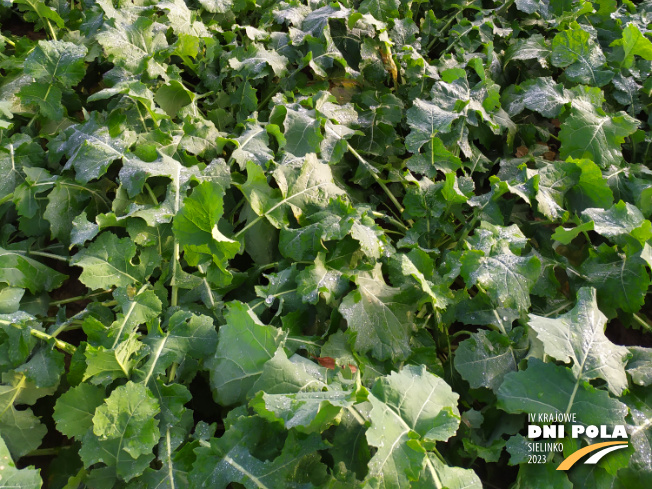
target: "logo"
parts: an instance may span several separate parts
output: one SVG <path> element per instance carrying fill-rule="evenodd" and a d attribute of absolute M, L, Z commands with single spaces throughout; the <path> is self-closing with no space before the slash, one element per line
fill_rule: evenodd
<path fill-rule="evenodd" d="M 614 439 L 614 441 L 608 441 L 593 443 L 577 450 L 568 456 L 556 469 L 564 471 L 568 470 L 585 456 L 593 454 L 584 461 L 585 464 L 596 464 L 605 456 L 614 451 L 625 448 L 629 445 L 627 433 L 624 425 L 609 426 L 605 425 L 582 425 L 577 422 L 575 413 L 528 414 L 529 421 L 527 438 L 531 440 L 560 440 L 547 442 L 534 442 L 528 443 L 529 463 L 546 463 L 552 454 L 556 452 L 563 452 L 563 440 L 567 438 L 566 426 L 570 424 L 570 439 L 577 439 L 583 436 L 592 440 L 596 438 L 603 439 Z M 547 456 L 542 454 L 547 452 Z"/>

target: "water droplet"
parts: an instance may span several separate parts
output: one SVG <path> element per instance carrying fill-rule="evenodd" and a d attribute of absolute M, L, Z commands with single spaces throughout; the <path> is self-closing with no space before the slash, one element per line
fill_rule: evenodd
<path fill-rule="evenodd" d="M 267 305 L 271 305 L 272 304 L 274 300 L 274 296 L 270 295 L 265 299 L 265 302 Z"/>

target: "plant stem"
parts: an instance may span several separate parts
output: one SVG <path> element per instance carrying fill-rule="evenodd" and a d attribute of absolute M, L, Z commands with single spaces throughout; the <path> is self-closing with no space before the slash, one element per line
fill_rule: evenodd
<path fill-rule="evenodd" d="M 50 306 L 58 306 L 78 301 L 83 300 L 102 295 L 109 293 L 113 291 L 113 289 L 109 289 L 102 291 L 93 293 L 85 295 L 73 297 L 57 301 L 50 302 Z"/>
<path fill-rule="evenodd" d="M 562 311 L 573 304 L 573 303 L 574 302 L 570 301 L 565 303 L 561 306 L 550 312 L 544 315 L 543 317 L 549 317 L 558 313 Z"/>
<path fill-rule="evenodd" d="M 515 0 L 508 0 L 505 4 L 496 11 L 498 14 L 502 14 L 504 13 L 511 7 Z"/>
<path fill-rule="evenodd" d="M 156 197 L 153 191 L 148 183 L 145 183 L 146 191 L 147 189 L 148 194 L 152 200 L 154 205 L 157 206 L 159 205 L 158 199 Z"/>
<path fill-rule="evenodd" d="M 375 172 L 376 169 L 368 162 L 345 140 L 347 145 L 347 149 L 356 157 L 369 172 L 374 179 L 381 187 L 400 213 L 403 213 L 404 209 L 393 194 L 390 191 L 386 185 Z M 326 127 L 327 130 L 340 139 L 344 139 L 327 126 Z"/>
<path fill-rule="evenodd" d="M 50 448 L 42 448 L 33 450 L 25 455 L 23 456 L 28 457 L 51 456 L 58 455 L 62 449 L 68 448 L 66 447 L 52 447 Z"/>
<path fill-rule="evenodd" d="M 638 315 L 637 314 L 633 314 L 633 319 L 648 332 L 652 332 L 652 327 L 648 322 Z"/>
<path fill-rule="evenodd" d="M 56 347 L 68 354 L 72 355 L 76 352 L 76 347 L 64 341 L 58 339 L 53 336 L 41 331 L 35 329 L 31 329 L 30 334 L 35 337 L 41 339 L 45 341 L 53 340 Z"/>
<path fill-rule="evenodd" d="M 40 256 L 53 259 L 67 263 L 69 260 L 69 258 L 45 252 L 37 251 L 28 251 L 28 254 L 38 256 Z"/>
<path fill-rule="evenodd" d="M 178 367 L 178 363 L 174 362 L 170 367 L 169 375 L 168 378 L 168 382 L 171 383 L 173 382 L 176 375 L 176 372 Z"/>
<path fill-rule="evenodd" d="M 388 216 L 379 212 L 373 211 L 372 213 L 371 211 L 372 216 L 378 218 L 383 219 L 392 224 L 393 224 L 401 229 L 406 232 L 410 229 L 404 224 L 400 221 L 390 216 Z"/>
<path fill-rule="evenodd" d="M 177 268 L 179 267 L 180 251 L 180 246 L 177 238 L 175 235 L 174 239 L 172 261 L 171 293 L 171 306 L 175 308 L 178 304 L 178 286 L 176 283 Z M 180 188 L 179 184 L 180 174 L 180 166 L 177 170 L 176 178 L 174 179 L 175 191 L 175 195 L 174 216 L 178 214 L 180 207 Z"/>
<path fill-rule="evenodd" d="M 57 37 L 51 24 L 49 20 L 49 19 L 46 18 L 45 20 L 49 29 L 49 30 L 54 41 L 57 41 Z"/>

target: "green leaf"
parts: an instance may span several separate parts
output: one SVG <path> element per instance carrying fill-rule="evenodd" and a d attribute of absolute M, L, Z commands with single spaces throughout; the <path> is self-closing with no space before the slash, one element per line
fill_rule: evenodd
<path fill-rule="evenodd" d="M 70 246 L 76 246 L 83 245 L 87 242 L 95 238 L 99 232 L 99 225 L 89 221 L 87 217 L 86 211 L 81 211 L 72 221 L 72 227 L 70 233 Z"/>
<path fill-rule="evenodd" d="M 304 433 L 322 432 L 335 422 L 342 409 L 351 406 L 355 401 L 355 393 L 342 390 L 337 384 L 329 386 L 325 383 L 326 379 L 322 368 L 312 362 L 297 355 L 289 359 L 280 348 L 271 360 L 266 363 L 262 374 L 252 389 L 252 392 L 259 392 L 249 404 L 259 415 L 271 421 L 281 421 L 286 429 L 293 428 Z"/>
<path fill-rule="evenodd" d="M 565 68 L 565 76 L 571 81 L 599 87 L 606 85 L 612 78 L 614 73 L 603 68 L 606 63 L 606 59 L 600 47 L 588 32 L 582 29 L 576 22 L 571 29 L 563 31 L 557 34 L 552 41 L 552 50 L 551 59 L 553 66 Z"/>
<path fill-rule="evenodd" d="M 13 3 L 20 6 L 21 11 L 29 11 L 30 8 L 36 15 L 36 18 L 32 17 L 33 20 L 39 19 L 44 24 L 49 25 L 49 20 L 51 20 L 57 27 L 62 28 L 64 27 L 64 21 L 55 9 L 37 0 L 13 0 Z"/>
<path fill-rule="evenodd" d="M 594 225 L 593 221 L 589 221 L 579 225 L 573 228 L 565 228 L 561 226 L 557 227 L 551 237 L 552 239 L 556 240 L 565 245 L 567 245 L 571 243 L 573 239 L 574 239 L 581 234 L 594 229 Z"/>
<path fill-rule="evenodd" d="M 462 161 L 445 147 L 442 141 L 437 137 L 433 137 L 426 145 L 426 149 L 424 153 L 416 154 L 407 161 L 408 168 L 415 172 L 420 173 L 432 178 L 437 175 L 437 171 L 441 171 L 446 173 L 453 172 L 462 167 Z"/>
<path fill-rule="evenodd" d="M 422 145 L 432 140 L 437 134 L 450 132 L 452 123 L 459 118 L 461 114 L 440 108 L 438 105 L 421 99 L 416 99 L 413 106 L 407 112 L 407 121 L 411 131 L 406 140 L 406 148 L 413 153 L 417 153 Z"/>
<path fill-rule="evenodd" d="M 128 383 L 115 389 L 102 405 L 97 408 L 93 417 L 93 433 L 103 439 L 119 439 L 121 443 L 121 448 L 134 458 L 151 452 L 153 445 L 159 439 L 158 421 L 153 418 L 159 411 L 159 406 L 147 388 L 141 384 Z"/>
<path fill-rule="evenodd" d="M 512 116 L 519 114 L 526 108 L 539 113 L 546 118 L 554 118 L 560 115 L 562 109 L 570 100 L 562 85 L 555 83 L 551 77 L 544 77 L 527 80 L 520 85 L 514 87 L 511 91 L 509 87 L 507 92 L 503 93 L 501 102 L 504 109 Z"/>
<path fill-rule="evenodd" d="M 166 70 L 154 60 L 157 53 L 169 47 L 164 32 L 159 24 L 154 24 L 153 20 L 143 17 L 138 17 L 133 24 L 122 24 L 117 22 L 115 26 L 105 23 L 103 31 L 97 34 L 96 39 L 103 48 L 108 58 L 115 64 L 123 67 L 133 73 L 141 73 L 146 70 L 151 75 L 163 74 Z"/>
<path fill-rule="evenodd" d="M 632 381 L 637 385 L 648 386 L 652 383 L 652 349 L 637 346 L 633 346 L 628 348 L 632 355 L 631 359 L 628 361 L 626 369 L 627 373 L 631 376 Z"/>
<path fill-rule="evenodd" d="M 320 143 L 322 139 L 320 121 L 314 118 L 314 115 L 302 108 L 295 110 L 287 108 L 284 123 L 283 121 L 285 142 L 284 149 L 293 155 L 299 157 L 305 156 L 309 153 L 319 153 Z"/>
<path fill-rule="evenodd" d="M 589 249 L 589 257 L 581 264 L 580 271 L 586 278 L 586 283 L 597 289 L 599 303 L 608 316 L 613 317 L 617 309 L 632 313 L 637 312 L 643 305 L 650 282 L 650 278 L 646 268 L 646 263 L 637 256 L 629 256 L 619 253 L 614 249 L 603 244 L 594 251 Z"/>
<path fill-rule="evenodd" d="M 103 388 L 90 385 L 85 383 L 82 383 L 68 390 L 61 395 L 55 404 L 53 418 L 55 420 L 57 429 L 66 436 L 80 439 L 93 424 L 92 419 L 95 413 L 96 408 L 103 404 L 105 393 Z"/>
<path fill-rule="evenodd" d="M 57 272 L 20 252 L 0 248 L 0 281 L 14 287 L 26 288 L 34 294 L 44 291 L 49 291 L 60 287 L 67 277 L 62 274 Z"/>
<path fill-rule="evenodd" d="M 320 208 L 326 207 L 331 199 L 346 193 L 334 182 L 332 171 L 328 164 L 322 163 L 312 154 L 308 154 L 300 168 L 291 168 L 287 166 L 282 166 L 274 173 L 275 177 L 284 197 L 276 206 L 288 204 L 297 220 L 301 220 L 304 213 L 315 207 Z"/>
<path fill-rule="evenodd" d="M 265 167 L 270 160 L 274 159 L 274 154 L 269 146 L 269 138 L 265 129 L 256 122 L 249 120 L 245 122 L 245 128 L 241 135 L 233 140 L 237 142 L 237 148 L 232 152 L 231 156 L 239 165 L 242 170 L 247 166 L 249 161 L 256 163 L 261 167 Z"/>
<path fill-rule="evenodd" d="M 118 159 L 128 159 L 126 152 L 135 139 L 133 132 L 125 131 L 118 137 L 111 136 L 109 129 L 95 113 L 86 123 L 72 126 L 63 132 L 58 139 L 54 140 L 50 143 L 50 149 L 60 158 L 64 153 L 68 160 L 64 169 L 74 168 L 76 172 L 75 180 L 84 184 L 105 174 L 112 162 Z"/>
<path fill-rule="evenodd" d="M 557 360 L 567 363 L 571 361 L 573 374 L 579 379 L 588 380 L 600 378 L 606 381 L 610 391 L 619 396 L 627 386 L 627 380 L 625 372 L 625 360 L 629 354 L 627 348 L 613 344 L 604 334 L 607 319 L 598 308 L 595 289 L 581 288 L 577 294 L 577 303 L 571 311 L 554 319 L 530 314 L 529 326 L 537 333 L 537 337 L 543 344 L 544 352 Z"/>
<path fill-rule="evenodd" d="M 271 359 L 278 348 L 284 341 L 286 334 L 275 327 L 262 324 L 249 307 L 237 301 L 229 302 L 227 311 L 225 315 L 226 323 L 219 328 L 217 349 L 215 353 L 206 363 L 210 373 L 211 386 L 214 390 L 214 397 L 221 404 L 226 406 L 244 402 L 249 391 L 263 371 L 264 364 Z"/>
<path fill-rule="evenodd" d="M 428 451 L 426 462 L 418 480 L 412 483 L 410 487 L 417 489 L 429 489 L 440 485 L 449 489 L 482 489 L 483 485 L 480 479 L 476 474 L 473 469 L 466 469 L 459 467 L 451 467 L 442 462 L 437 456 Z"/>
<path fill-rule="evenodd" d="M 286 439 L 281 453 L 270 460 L 263 461 L 251 454 L 257 435 L 254 430 L 260 430 L 260 423 L 256 423 L 256 418 L 246 418 L 242 417 L 219 439 L 211 438 L 209 446 L 196 449 L 197 457 L 190 476 L 191 487 L 213 487 L 217 489 L 226 489 L 230 483 L 238 483 L 249 489 L 275 488 L 279 487 L 298 489 L 302 487 L 319 486 L 319 480 L 326 468 L 320 463 L 317 451 L 326 447 L 318 435 L 311 435 L 307 437 L 298 437 L 295 432 L 290 432 Z M 317 484 L 310 484 L 313 479 Z"/>
<path fill-rule="evenodd" d="M 553 463 L 547 463 L 545 464 L 524 464 L 520 465 L 518 476 L 515 489 L 571 489 L 575 486 L 569 481 L 565 472 L 556 470 Z"/>
<path fill-rule="evenodd" d="M 548 68 L 548 59 L 551 52 L 550 43 L 541 34 L 532 34 L 531 36 L 514 40 L 507 48 L 503 60 L 505 66 L 513 60 L 537 60 L 542 67 Z"/>
<path fill-rule="evenodd" d="M 40 470 L 36 469 L 32 466 L 20 469 L 17 468 L 3 439 L 0 436 L 0 488 L 5 489 L 40 489 L 42 486 L 42 480 L 40 476 Z"/>
<path fill-rule="evenodd" d="M 500 386 L 506 374 L 517 370 L 519 361 L 524 357 L 527 349 L 521 340 L 517 346 L 511 339 L 495 331 L 481 330 L 459 344 L 454 359 L 455 367 L 465 380 L 467 380 L 472 388 L 486 387 L 496 391 Z M 518 330 L 514 329 L 512 333 Z"/>
<path fill-rule="evenodd" d="M 107 208 L 107 204 L 103 198 L 99 193 L 99 191 L 89 187 L 83 187 L 62 179 L 58 179 L 55 183 L 53 189 L 48 195 L 48 202 L 43 217 L 49 221 L 51 233 L 53 238 L 57 238 L 65 243 L 69 241 L 73 226 L 73 221 L 84 209 L 89 200 L 94 199 L 96 203 L 101 203 L 103 208 Z"/>
<path fill-rule="evenodd" d="M 552 414 L 575 413 L 577 421 L 583 425 L 616 424 L 624 424 L 624 418 L 627 414 L 627 406 L 610 397 L 606 391 L 598 390 L 586 382 L 576 377 L 569 368 L 542 362 L 535 358 L 529 358 L 527 370 L 507 374 L 498 391 L 498 407 L 510 413 Z"/>
<path fill-rule="evenodd" d="M 156 416 L 160 410 L 159 405 L 147 388 L 142 384 L 127 382 L 127 384 L 117 387 L 94 412 L 92 429 L 88 431 L 82 440 L 81 458 L 87 468 L 100 461 L 110 467 L 114 467 L 118 476 L 127 481 L 143 472 L 153 457 L 153 447 L 158 442 L 160 435 Z"/>
<path fill-rule="evenodd" d="M 640 123 L 624 112 L 612 116 L 583 97 L 573 100 L 569 117 L 565 121 L 559 134 L 561 142 L 560 154 L 561 158 L 587 158 L 592 160 L 600 167 L 604 169 L 611 165 L 621 166 L 623 161 L 621 146 L 627 136 L 635 132 Z"/>
<path fill-rule="evenodd" d="M 641 56 L 644 60 L 652 60 L 652 42 L 640 32 L 635 23 L 629 23 L 622 31 L 622 38 L 612 42 L 609 46 L 621 46 L 623 53 L 621 60 L 621 65 L 626 68 L 630 68 L 633 64 L 635 55 Z"/>
<path fill-rule="evenodd" d="M 185 258 L 189 265 L 196 266 L 204 258 L 209 258 L 217 270 L 214 280 L 223 285 L 230 283 L 231 274 L 227 269 L 228 261 L 238 253 L 240 246 L 238 242 L 230 239 L 220 232 L 218 224 L 223 213 L 223 207 L 222 200 L 223 190 L 220 185 L 209 181 L 205 181 L 195 188 L 190 196 L 184 200 L 184 205 L 174 219 L 173 228 L 176 237 L 185 252 Z"/>
<path fill-rule="evenodd" d="M 30 408 L 17 410 L 15 405 L 33 405 L 39 398 L 53 393 L 54 389 L 39 389 L 29 382 L 23 374 L 6 374 L 2 374 L 2 384 L 0 384 L 0 429 L 1 437 L 14 458 L 18 459 L 40 446 L 43 438 L 47 432 L 47 428 L 39 420 Z"/>
<path fill-rule="evenodd" d="M 79 83 L 86 73 L 84 59 L 87 53 L 86 46 L 68 42 L 56 41 L 39 41 L 37 45 L 24 61 L 24 71 L 40 82 L 51 85 L 58 83 L 67 88 L 71 87 Z"/>
<path fill-rule="evenodd" d="M 324 261 L 323 255 L 318 255 L 315 260 L 314 264 L 308 267 L 298 274 L 297 279 L 297 291 L 302 297 L 303 302 L 314 304 L 318 302 L 321 296 L 327 304 L 335 305 L 336 301 L 348 290 L 348 283 L 343 277 L 341 272 L 326 267 Z"/>
<path fill-rule="evenodd" d="M 128 378 L 138 359 L 133 356 L 141 349 L 142 345 L 136 338 L 134 333 L 125 340 L 119 343 L 115 349 L 108 349 L 102 346 L 95 347 L 90 345 L 86 347 L 84 354 L 87 366 L 84 372 L 83 380 L 91 379 L 91 383 L 96 384 L 105 385 L 118 378 Z"/>
<path fill-rule="evenodd" d="M 635 238 L 642 244 L 652 237 L 652 231 L 648 220 L 645 220 L 643 215 L 637 207 L 621 200 L 609 209 L 590 208 L 583 211 L 582 216 L 583 220 L 590 220 L 594 222 L 593 230 L 603 236 L 610 238 L 615 242 L 621 244 L 626 244 L 629 237 Z"/>
<path fill-rule="evenodd" d="M 64 371 L 64 354 L 49 347 L 40 348 L 33 352 L 29 360 L 14 371 L 24 373 L 25 377 L 37 387 L 55 387 L 58 385 L 60 378 Z"/>
<path fill-rule="evenodd" d="M 232 8 L 233 4 L 232 0 L 200 0 L 200 4 L 208 11 L 212 13 L 218 13 L 223 14 L 230 11 Z"/>
<path fill-rule="evenodd" d="M 18 94 L 25 105 L 36 105 L 44 116 L 49 119 L 58 120 L 62 119 L 64 115 L 64 110 L 62 104 L 62 92 L 60 88 L 55 85 L 50 85 L 46 83 L 35 82 L 34 84 L 23 86 Z"/>
<path fill-rule="evenodd" d="M 516 0 L 515 3 L 517 9 L 528 14 L 536 13 L 541 7 L 540 0 Z"/>
<path fill-rule="evenodd" d="M 150 468 L 146 469 L 142 476 L 136 479 L 134 486 L 128 486 L 140 489 L 154 488 L 171 489 L 182 487 L 189 487 L 188 476 L 191 470 L 195 457 L 193 451 L 196 447 L 197 442 L 185 444 L 179 451 L 172 452 L 168 444 L 165 445 L 165 452 L 158 457 L 164 461 L 164 465 L 158 470 L 154 470 Z"/>
<path fill-rule="evenodd" d="M 150 355 L 147 361 L 140 369 L 145 375 L 146 382 L 162 373 L 173 363 L 181 363 L 186 357 L 201 360 L 214 352 L 217 344 L 217 335 L 211 318 L 201 315 L 195 315 L 186 311 L 177 311 L 170 317 L 165 332 L 157 327 L 152 327 L 143 342 L 150 347 Z"/>
<path fill-rule="evenodd" d="M 359 11 L 362 13 L 368 13 L 379 20 L 385 21 L 399 17 L 398 9 L 401 1 L 395 0 L 364 0 L 359 7 Z"/>
<path fill-rule="evenodd" d="M 486 290 L 488 295 L 497 306 L 524 311 L 530 307 L 530 292 L 539 276 L 541 265 L 540 260 L 535 256 L 522 257 L 514 254 L 506 245 L 502 245 L 502 249 L 497 249 L 488 254 L 478 250 L 466 251 L 461 258 L 462 267 L 460 272 L 468 287 L 478 284 Z"/>
<path fill-rule="evenodd" d="M 146 264 L 134 265 L 132 261 L 136 255 L 136 245 L 128 238 L 119 238 L 111 232 L 104 232 L 88 247 L 83 249 L 71 258 L 71 264 L 79 266 L 83 269 L 80 279 L 89 288 L 94 289 L 127 286 L 140 283 L 146 278 L 143 273 Z"/>
<path fill-rule="evenodd" d="M 262 45 L 254 42 L 249 46 L 247 50 L 236 49 L 237 56 L 229 59 L 229 65 L 235 70 L 241 72 L 243 78 L 255 79 L 263 77 L 268 74 L 267 65 L 271 68 L 274 75 L 278 77 L 282 76 L 287 72 L 286 67 L 288 61 L 286 57 L 273 50 L 268 50 Z"/>
<path fill-rule="evenodd" d="M 373 276 L 356 275 L 357 289 L 345 296 L 338 309 L 347 322 L 349 331 L 355 334 L 355 349 L 361 353 L 372 352 L 373 356 L 381 360 L 406 358 L 410 354 L 409 340 L 414 327 L 410 319 L 410 313 L 414 307 L 403 298 L 401 289 L 388 286 L 382 278 L 377 269 Z"/>
<path fill-rule="evenodd" d="M 167 84 L 160 87 L 156 93 L 155 100 L 165 111 L 170 117 L 176 117 L 181 108 L 190 104 L 195 99 L 195 94 L 184 87 L 182 83 L 172 80 Z"/>
<path fill-rule="evenodd" d="M 108 332 L 107 339 L 113 338 L 112 348 L 113 348 L 122 340 L 124 336 L 129 336 L 136 327 L 161 314 L 162 310 L 162 303 L 154 291 L 144 286 L 134 294 L 128 290 L 120 288 L 116 289 L 114 293 L 114 297 L 122 310 L 122 314 L 118 314 L 115 321 L 110 325 Z"/>
<path fill-rule="evenodd" d="M 400 371 L 379 379 L 375 383 L 369 396 L 372 407 L 370 414 L 371 425 L 366 434 L 369 445 L 377 447 L 377 451 L 369 463 L 369 471 L 366 480 L 372 488 L 392 488 L 407 487 L 409 479 L 417 480 L 426 457 L 426 451 L 419 445 L 419 440 L 427 441 L 446 440 L 456 432 L 460 421 L 460 416 L 456 405 L 458 397 L 442 379 L 427 372 L 424 366 L 407 366 Z"/>
<path fill-rule="evenodd" d="M 23 296 L 24 296 L 25 290 L 21 288 L 9 287 L 3 287 L 0 291 L 0 314 L 10 314 L 14 313 L 18 311 L 20 307 L 20 302 Z"/>

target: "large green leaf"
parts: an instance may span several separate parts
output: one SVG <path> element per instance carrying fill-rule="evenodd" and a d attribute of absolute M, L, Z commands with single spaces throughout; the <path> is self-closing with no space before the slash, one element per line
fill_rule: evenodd
<path fill-rule="evenodd" d="M 147 264 L 142 262 L 135 266 L 132 261 L 136 254 L 136 246 L 129 238 L 119 238 L 111 232 L 104 232 L 87 248 L 83 249 L 72 258 L 71 264 L 80 266 L 83 270 L 80 279 L 85 285 L 92 289 L 107 288 L 114 286 L 127 286 L 143 282 L 146 277 L 145 275 Z"/>
<path fill-rule="evenodd" d="M 25 60 L 24 70 L 38 81 L 50 84 L 58 83 L 65 87 L 72 87 L 81 81 L 86 72 L 84 62 L 87 51 L 86 46 L 68 42 L 56 41 L 40 41 L 34 49 Z"/>
<path fill-rule="evenodd" d="M 600 391 L 581 379 L 577 379 L 570 369 L 565 367 L 543 362 L 535 358 L 529 358 L 527 370 L 507 374 L 497 393 L 499 408 L 511 413 L 552 414 L 575 413 L 578 424 L 595 425 L 605 424 L 609 425 L 624 424 L 624 418 L 627 414 L 627 406 L 610 397 L 606 391 Z"/>
<path fill-rule="evenodd" d="M 58 399 L 54 409 L 54 413 L 53 417 L 56 423 L 57 429 L 66 436 L 80 439 L 93 424 L 92 421 L 96 408 L 103 404 L 104 398 L 104 389 L 84 383 L 83 383 L 67 391 Z"/>
<path fill-rule="evenodd" d="M 19 458 L 39 447 L 43 438 L 47 434 L 47 429 L 34 414 L 31 408 L 17 409 L 17 406 L 32 405 L 40 398 L 52 394 L 57 388 L 39 389 L 26 379 L 26 375 L 15 373 L 10 374 L 4 373 L 2 377 L 2 384 L 0 384 L 0 429 L 1 437 L 15 459 Z"/>
<path fill-rule="evenodd" d="M 588 380 L 600 378 L 606 381 L 610 391 L 619 396 L 627 386 L 627 380 L 625 372 L 625 360 L 629 353 L 626 347 L 616 345 L 607 339 L 604 333 L 607 318 L 599 311 L 595 289 L 581 288 L 577 295 L 577 303 L 571 311 L 554 319 L 531 314 L 528 325 L 537 333 L 538 339 L 542 342 L 545 353 L 556 359 L 567 363 L 572 360 L 572 371 L 578 379 Z"/>
<path fill-rule="evenodd" d="M 349 293 L 342 301 L 338 309 L 347 322 L 349 331 L 355 334 L 355 349 L 362 353 L 370 351 L 377 358 L 383 360 L 390 358 L 406 358 L 409 354 L 409 339 L 414 327 L 410 319 L 410 313 L 413 308 L 403 297 L 405 297 L 400 289 L 388 286 L 377 272 L 372 276 L 356 276 L 357 289 Z"/>
<path fill-rule="evenodd" d="M 571 81 L 600 87 L 606 85 L 613 76 L 613 72 L 605 68 L 606 59 L 599 45 L 593 40 L 591 35 L 576 23 L 571 29 L 560 32 L 554 38 L 552 42 L 552 51 L 551 58 L 553 66 L 565 68 L 565 76 Z"/>
<path fill-rule="evenodd" d="M 634 62 L 634 56 L 637 55 L 647 60 L 652 60 L 652 42 L 640 32 L 639 28 L 633 23 L 629 23 L 622 31 L 622 38 L 611 43 L 611 46 L 620 46 L 623 51 L 623 56 L 621 59 L 621 65 L 627 68 L 631 67 Z"/>
<path fill-rule="evenodd" d="M 141 473 L 147 466 L 153 457 L 153 448 L 160 436 L 156 415 L 160 410 L 159 405 L 149 390 L 143 384 L 129 383 L 117 387 L 95 411 L 93 418 L 93 426 L 82 439 L 82 448 L 80 455 L 86 467 L 101 462 L 110 467 L 114 467 L 117 474 L 126 481 Z"/>
<path fill-rule="evenodd" d="M 181 363 L 186 357 L 201 360 L 214 352 L 217 344 L 217 335 L 211 318 L 201 315 L 195 315 L 186 311 L 177 311 L 170 317 L 165 332 L 156 327 L 151 328 L 148 335 L 143 341 L 151 349 L 148 361 L 139 368 L 144 375 L 146 384 L 151 378 L 155 378 L 174 363 Z"/>
<path fill-rule="evenodd" d="M 223 212 L 222 198 L 223 190 L 220 185 L 206 180 L 196 187 L 190 197 L 186 198 L 182 207 L 174 220 L 173 228 L 178 241 L 185 251 L 185 259 L 191 265 L 196 265 L 204 258 L 209 258 L 217 269 L 212 279 L 224 285 L 229 282 L 231 275 L 227 268 L 229 259 L 233 258 L 240 249 L 239 243 L 227 237 L 219 230 L 218 225 Z"/>
<path fill-rule="evenodd" d="M 367 432 L 367 440 L 370 445 L 377 447 L 377 451 L 369 463 L 369 472 L 366 479 L 371 487 L 386 488 L 400 488 L 409 487 L 409 480 L 416 480 L 424 464 L 430 463 L 425 451 L 417 440 L 429 441 L 446 440 L 456 432 L 460 419 L 457 403 L 458 397 L 442 379 L 426 371 L 425 367 L 407 366 L 399 372 L 395 372 L 378 380 L 372 389 L 369 399 L 373 408 L 369 415 L 371 425 Z"/>
<path fill-rule="evenodd" d="M 494 251 L 489 254 L 476 250 L 466 252 L 461 259 L 462 266 L 461 273 L 468 287 L 478 284 L 486 290 L 488 294 L 497 306 L 508 308 L 512 308 L 523 311 L 528 309 L 530 305 L 530 292 L 539 276 L 541 265 L 540 260 L 535 256 L 522 257 L 514 254 L 506 246 L 504 249 Z"/>
<path fill-rule="evenodd" d="M 226 323 L 219 328 L 217 349 L 215 353 L 207 362 L 207 367 L 210 371 L 211 385 L 214 390 L 214 397 L 220 404 L 227 405 L 245 401 L 248 392 L 263 371 L 264 364 L 271 359 L 279 346 L 283 343 L 286 333 L 274 327 L 262 324 L 252 310 L 244 304 L 235 301 L 228 304 L 228 310 L 225 315 Z"/>
<path fill-rule="evenodd" d="M 416 99 L 412 108 L 407 111 L 408 124 L 412 130 L 406 139 L 406 145 L 407 149 L 414 153 L 418 152 L 419 148 L 426 143 L 431 141 L 437 134 L 450 132 L 452 123 L 461 116 L 461 114 L 444 109 L 434 103 L 419 99 Z"/>
<path fill-rule="evenodd" d="M 53 154 L 57 154 L 59 158 L 65 154 L 68 158 L 65 169 L 74 168 L 76 172 L 76 180 L 84 184 L 103 175 L 114 160 L 128 159 L 127 150 L 134 140 L 134 133 L 125 130 L 119 137 L 113 136 L 96 114 L 87 121 L 83 124 L 74 125 L 61 134 L 60 138 L 49 144 Z"/>
<path fill-rule="evenodd" d="M 7 250 L 0 247 L 0 281 L 9 285 L 9 286 L 29 289 L 33 293 L 37 293 L 43 291 L 49 291 L 58 288 L 67 277 L 34 259 L 27 256 L 28 254 L 22 251 Z"/>
<path fill-rule="evenodd" d="M 593 221 L 593 230 L 603 236 L 610 238 L 615 242 L 621 244 L 625 244 L 632 238 L 638 241 L 642 244 L 652 237 L 652 228 L 649 221 L 644 218 L 640 210 L 635 205 L 620 201 L 609 209 L 605 210 L 597 208 L 589 208 L 582 212 L 582 216 L 583 220 L 589 220 Z"/>
<path fill-rule="evenodd" d="M 347 392 L 338 384 L 327 385 L 325 376 L 315 364 L 297 355 L 288 360 L 283 350 L 278 350 L 274 358 L 266 363 L 262 374 L 251 391 L 259 391 L 250 404 L 259 415 L 271 421 L 280 421 L 288 429 L 293 428 L 303 433 L 322 432 L 335 422 L 343 408 L 350 408 L 355 401 L 355 392 Z"/>
<path fill-rule="evenodd" d="M 501 384 L 506 374 L 517 370 L 518 363 L 523 357 L 527 350 L 522 339 L 518 344 L 513 343 L 512 339 L 494 331 L 481 330 L 459 344 L 454 359 L 455 367 L 465 380 L 467 380 L 472 388 L 486 387 L 496 391 Z M 513 332 L 523 333 L 515 328 Z"/>
<path fill-rule="evenodd" d="M 589 100 L 585 98 L 578 98 L 572 101 L 570 115 L 565 121 L 559 135 L 561 143 L 560 157 L 586 158 L 591 159 L 603 169 L 611 165 L 621 166 L 623 161 L 621 145 L 625 142 L 625 138 L 635 132 L 639 124 L 635 119 L 623 112 L 612 115 L 608 114 L 601 108 L 596 106 Z"/>
<path fill-rule="evenodd" d="M 110 60 L 115 64 L 123 66 L 128 70 L 137 73 L 147 70 L 151 75 L 164 73 L 163 69 L 154 59 L 157 53 L 169 46 L 160 24 L 155 24 L 152 20 L 145 17 L 138 17 L 133 24 L 125 24 L 112 26 L 107 23 L 103 31 L 97 34 L 97 40 L 104 50 Z"/>
<path fill-rule="evenodd" d="M 0 467 L 0 488 L 5 489 L 40 489 L 43 483 L 38 470 L 32 466 L 20 469 L 17 469 L 15 464 L 3 439 L 0 436 L 0 459 L 3 463 Z"/>
<path fill-rule="evenodd" d="M 608 316 L 613 316 L 615 310 L 621 309 L 627 312 L 637 312 L 643 305 L 650 282 L 650 277 L 644 260 L 637 256 L 629 256 L 619 253 L 605 244 L 603 244 L 594 251 L 590 250 L 589 256 L 582 264 L 580 270 L 585 277 L 588 284 L 597 289 L 599 302 Z"/>
<path fill-rule="evenodd" d="M 258 435 L 255 430 L 260 430 L 260 425 L 255 418 L 240 418 L 220 439 L 211 439 L 210 446 L 197 449 L 197 458 L 190 476 L 191 485 L 198 487 L 214 487 L 218 489 L 224 489 L 232 482 L 240 483 L 248 489 L 256 489 L 282 487 L 295 489 L 312 486 L 311 481 L 318 482 L 325 469 L 318 460 L 317 451 L 325 447 L 319 436 L 313 435 L 306 437 L 296 436 L 294 432 L 290 432 L 284 443 L 282 453 L 271 460 L 263 461 L 251 454 L 252 445 Z"/>

